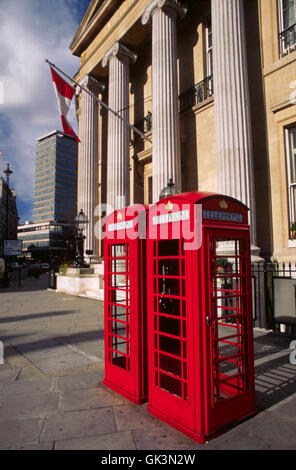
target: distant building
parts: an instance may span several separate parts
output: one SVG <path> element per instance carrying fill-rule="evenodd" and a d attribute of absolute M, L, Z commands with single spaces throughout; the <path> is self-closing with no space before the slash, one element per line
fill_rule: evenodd
<path fill-rule="evenodd" d="M 72 223 L 77 211 L 77 176 L 78 154 L 78 145 L 76 140 L 60 131 L 55 130 L 37 139 L 36 154 L 35 190 L 33 216 L 34 223 L 39 223 L 49 221 Z"/>
<path fill-rule="evenodd" d="M 4 239 L 14 240 L 17 239 L 18 213 L 16 203 L 16 195 L 13 189 L 9 188 L 8 201 L 7 200 L 7 182 L 0 176 L 0 256 L 4 255 L 3 254 Z M 6 214 L 7 204 L 8 206 L 8 215 L 6 218 Z M 8 223 L 6 228 L 6 219 Z"/>
<path fill-rule="evenodd" d="M 29 254 L 37 260 L 49 261 L 57 255 L 63 259 L 73 256 L 74 244 L 74 229 L 73 224 L 61 223 L 51 221 L 49 222 L 34 223 L 26 221 L 26 223 L 18 227 L 18 239 L 22 241 L 23 255 Z"/>

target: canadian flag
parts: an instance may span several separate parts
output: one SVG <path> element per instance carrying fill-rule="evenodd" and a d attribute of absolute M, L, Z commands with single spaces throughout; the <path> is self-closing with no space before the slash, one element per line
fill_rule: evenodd
<path fill-rule="evenodd" d="M 52 67 L 50 67 L 52 76 L 53 84 L 57 98 L 64 133 L 73 136 L 79 143 L 80 141 L 78 137 L 73 130 L 69 123 L 67 119 L 68 112 L 71 104 L 71 101 L 75 93 L 75 89 L 68 83 L 59 75 L 55 71 Z"/>

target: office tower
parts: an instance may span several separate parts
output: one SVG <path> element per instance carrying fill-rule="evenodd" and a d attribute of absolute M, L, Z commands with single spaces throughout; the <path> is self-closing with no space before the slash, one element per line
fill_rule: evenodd
<path fill-rule="evenodd" d="M 77 211 L 77 175 L 78 153 L 78 145 L 76 140 L 60 131 L 55 130 L 37 139 L 36 154 L 35 196 L 34 201 L 33 219 L 35 223 L 50 221 L 72 223 Z"/>

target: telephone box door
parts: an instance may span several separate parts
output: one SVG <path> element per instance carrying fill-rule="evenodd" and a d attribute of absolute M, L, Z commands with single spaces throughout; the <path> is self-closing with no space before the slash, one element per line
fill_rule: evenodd
<path fill-rule="evenodd" d="M 191 259 L 187 252 L 183 250 L 183 239 L 174 239 L 170 240 L 156 241 L 149 244 L 148 257 L 149 268 L 152 272 L 152 276 L 149 276 L 148 296 L 149 308 L 148 322 L 149 338 L 148 348 L 149 352 L 149 400 L 148 411 L 170 423 L 170 416 L 183 427 L 194 429 L 194 394 L 192 377 L 193 371 L 192 356 L 192 343 L 190 335 L 190 314 L 186 305 L 186 293 L 191 291 L 192 276 L 188 275 L 191 269 Z"/>
<path fill-rule="evenodd" d="M 207 402 L 207 430 L 209 434 L 219 428 L 254 412 L 255 407 L 254 394 L 253 347 L 252 325 L 249 233 L 245 231 L 234 231 L 207 229 L 204 234 L 205 277 L 206 295 L 204 308 L 205 318 L 207 372 L 206 382 L 205 398 Z"/>

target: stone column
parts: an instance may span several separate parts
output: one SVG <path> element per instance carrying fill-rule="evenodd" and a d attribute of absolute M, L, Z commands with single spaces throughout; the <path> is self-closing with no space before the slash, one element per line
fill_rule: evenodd
<path fill-rule="evenodd" d="M 259 250 L 256 246 L 256 223 L 253 160 L 253 151 L 251 129 L 249 93 L 243 1 L 243 0 L 211 0 L 212 18 L 213 50 L 214 85 L 216 134 L 218 185 L 219 192 L 237 198 L 248 206 L 250 210 L 251 242 L 253 254 L 258 254 Z"/>
<path fill-rule="evenodd" d="M 153 197 L 153 202 L 158 201 L 160 192 L 167 184 L 171 177 L 177 188 L 181 190 L 180 134 L 178 104 L 177 50 L 176 20 L 178 16 L 184 17 L 186 10 L 175 0 L 154 0 L 146 10 L 142 18 L 142 25 L 146 24 L 152 18 L 152 116 L 153 122 L 152 155 Z"/>
<path fill-rule="evenodd" d="M 78 178 L 78 213 L 81 208 L 87 216 L 89 221 L 88 226 L 84 233 L 86 237 L 84 245 L 84 250 L 93 250 L 94 255 L 91 257 L 95 260 L 98 255 L 98 241 L 95 236 L 94 230 L 95 222 L 94 212 L 98 202 L 98 102 L 90 95 L 82 89 L 81 94 L 81 106 L 80 131 L 80 146 Z M 81 85 L 89 89 L 92 93 L 96 95 L 104 89 L 104 85 L 98 82 L 88 75 L 82 80 Z"/>
<path fill-rule="evenodd" d="M 107 153 L 107 203 L 109 207 L 108 211 L 119 209 L 128 205 L 130 201 L 129 166 L 129 144 L 130 130 L 127 124 L 117 116 L 108 110 L 108 130 Z M 136 61 L 137 56 L 117 41 L 105 55 L 102 62 L 102 66 L 105 67 L 109 64 L 109 85 L 108 106 L 113 110 L 117 112 L 127 121 L 129 121 L 129 64 Z"/>

